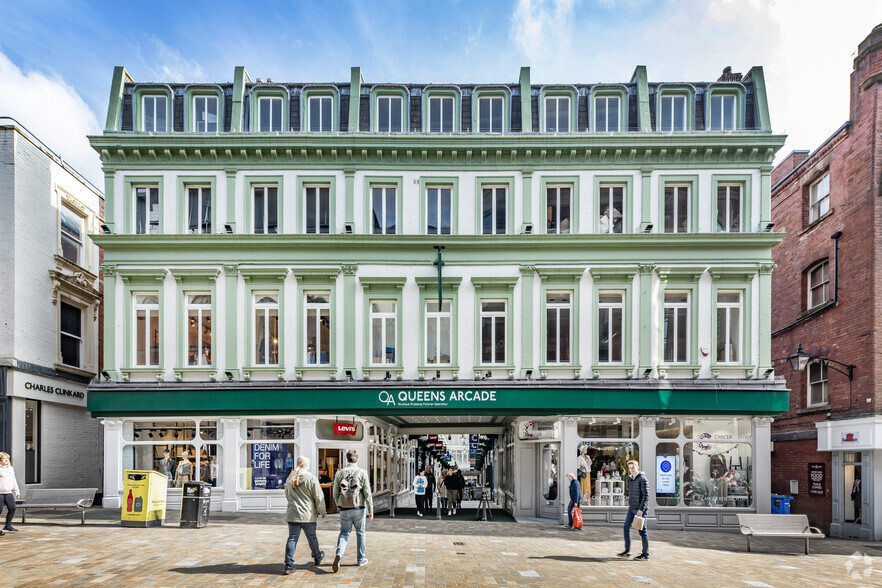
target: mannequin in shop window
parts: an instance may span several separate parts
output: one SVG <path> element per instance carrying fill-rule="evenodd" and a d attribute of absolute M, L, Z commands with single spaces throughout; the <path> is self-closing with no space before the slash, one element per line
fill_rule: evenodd
<path fill-rule="evenodd" d="M 177 488 L 181 488 L 185 482 L 191 481 L 192 477 L 192 464 L 189 459 L 188 451 L 184 450 L 180 458 L 176 469 L 175 486 Z"/>
<path fill-rule="evenodd" d="M 172 485 L 173 476 L 175 468 L 174 460 L 170 457 L 170 453 L 168 449 L 163 449 L 163 457 L 160 461 L 157 470 L 164 475 L 168 476 L 168 486 Z"/>
<path fill-rule="evenodd" d="M 588 453 L 588 446 L 583 444 L 579 450 L 577 462 L 578 467 L 577 474 L 578 479 L 581 490 L 582 499 L 587 502 L 590 502 L 591 493 L 590 480 L 592 460 Z"/>

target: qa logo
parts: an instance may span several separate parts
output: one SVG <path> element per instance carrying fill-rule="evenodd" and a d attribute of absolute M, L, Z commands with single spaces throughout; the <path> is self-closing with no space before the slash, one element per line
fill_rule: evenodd
<path fill-rule="evenodd" d="M 384 390 L 379 393 L 379 401 L 384 403 L 388 406 L 389 404 L 396 405 L 395 399 L 393 394 L 391 394 L 387 391 Z"/>
<path fill-rule="evenodd" d="M 846 573 L 854 580 L 868 579 L 877 570 L 873 569 L 873 561 L 871 557 L 864 553 L 858 552 L 854 552 L 845 563 Z"/>

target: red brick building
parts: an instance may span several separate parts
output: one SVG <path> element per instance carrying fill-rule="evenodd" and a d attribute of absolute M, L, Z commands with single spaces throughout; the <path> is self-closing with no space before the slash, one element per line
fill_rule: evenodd
<path fill-rule="evenodd" d="M 882 540 L 882 367 L 882 207 L 880 180 L 882 176 L 882 25 L 877 26 L 860 45 L 851 76 L 850 119 L 813 152 L 793 151 L 772 173 L 772 218 L 776 230 L 786 230 L 786 237 L 772 252 L 777 268 L 773 273 L 772 350 L 774 359 L 794 355 L 801 344 L 808 361 L 804 371 L 794 371 L 786 361 L 777 365 L 777 376 L 786 378 L 790 394 L 790 409 L 772 424 L 772 494 L 793 495 L 792 512 L 807 514 L 811 524 L 835 536 L 858 537 L 867 540 Z"/>

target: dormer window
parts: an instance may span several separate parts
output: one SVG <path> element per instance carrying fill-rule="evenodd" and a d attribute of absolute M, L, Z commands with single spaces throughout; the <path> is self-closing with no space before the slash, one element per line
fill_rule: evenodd
<path fill-rule="evenodd" d="M 378 126 L 377 130 L 380 132 L 402 132 L 402 98 L 397 96 L 380 96 L 377 101 L 377 114 Z"/>
<path fill-rule="evenodd" d="M 660 99 L 660 111 L 659 130 L 662 132 L 677 132 L 686 130 L 687 110 L 687 103 L 686 96 L 682 95 L 663 95 Z"/>
<path fill-rule="evenodd" d="M 620 130 L 619 125 L 620 113 L 619 115 L 620 101 L 619 96 L 599 96 L 594 99 L 595 109 L 595 126 L 594 130 L 597 132 L 617 132 Z"/>
<path fill-rule="evenodd" d="M 710 119 L 709 130 L 714 131 L 731 131 L 735 130 L 736 124 L 736 96 L 731 94 L 716 94 L 711 96 L 710 103 Z"/>
<path fill-rule="evenodd" d="M 167 132 L 167 97 L 163 95 L 148 95 L 142 97 L 142 129 L 147 132 Z"/>
<path fill-rule="evenodd" d="M 428 101 L 428 108 L 429 132 L 454 132 L 454 105 L 455 98 L 451 96 L 443 97 L 430 97 Z"/>
<path fill-rule="evenodd" d="M 215 96 L 196 96 L 194 99 L 194 130 L 197 132 L 218 132 L 218 98 Z"/>
<path fill-rule="evenodd" d="M 499 97 L 489 97 L 479 98 L 478 103 L 478 132 L 503 132 L 503 125 L 504 119 L 503 115 L 504 99 L 500 95 Z"/>
<path fill-rule="evenodd" d="M 545 124 L 544 131 L 550 133 L 556 133 L 569 132 L 570 128 L 569 113 L 570 115 L 570 98 L 567 96 L 554 96 L 545 98 Z"/>
<path fill-rule="evenodd" d="M 319 97 L 310 97 L 308 102 L 309 132 L 332 132 L 332 106 L 333 100 L 331 96 L 321 96 Z"/>
<path fill-rule="evenodd" d="M 259 132 L 280 132 L 282 129 L 283 99 L 279 97 L 262 97 L 258 99 L 258 110 Z"/>

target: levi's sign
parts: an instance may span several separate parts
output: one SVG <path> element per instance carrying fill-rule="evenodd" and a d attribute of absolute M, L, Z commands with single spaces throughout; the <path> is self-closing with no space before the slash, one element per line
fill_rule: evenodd
<path fill-rule="evenodd" d="M 335 423 L 333 429 L 335 435 L 350 435 L 355 437 L 357 432 L 357 424 Z"/>
<path fill-rule="evenodd" d="M 378 399 L 387 406 L 406 407 L 410 408 L 431 407 L 447 407 L 454 403 L 472 403 L 484 405 L 493 405 L 497 400 L 497 392 L 493 390 L 407 390 L 393 391 L 381 390 L 378 394 Z"/>

